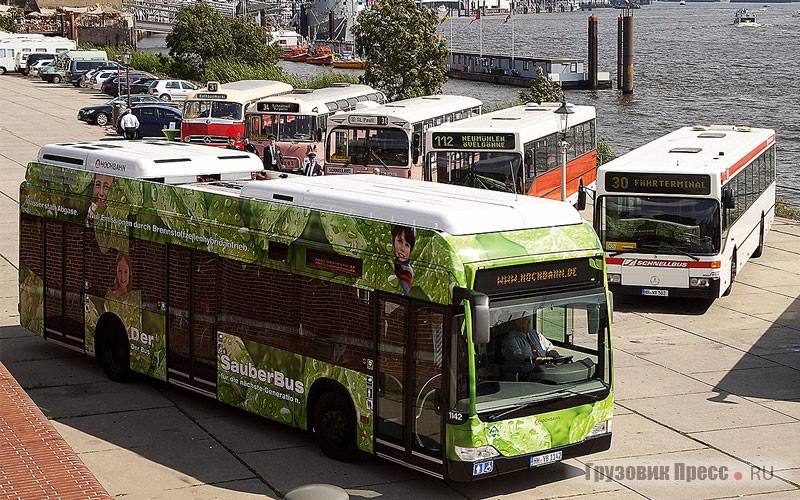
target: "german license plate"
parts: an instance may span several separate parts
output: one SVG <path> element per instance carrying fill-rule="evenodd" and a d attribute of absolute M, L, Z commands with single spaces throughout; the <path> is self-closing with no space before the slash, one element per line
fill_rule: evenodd
<path fill-rule="evenodd" d="M 557 451 L 545 454 L 536 456 L 530 458 L 530 467 L 537 467 L 545 465 L 559 461 L 562 459 L 562 451 Z"/>
<path fill-rule="evenodd" d="M 642 295 L 647 296 L 656 296 L 667 297 L 669 293 L 669 291 L 664 289 L 642 289 Z"/>

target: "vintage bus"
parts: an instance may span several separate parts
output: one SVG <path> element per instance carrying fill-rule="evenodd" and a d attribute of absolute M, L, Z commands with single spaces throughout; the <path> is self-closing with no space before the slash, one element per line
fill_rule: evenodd
<path fill-rule="evenodd" d="M 181 142 L 217 146 L 225 146 L 230 136 L 240 141 L 245 135 L 245 111 L 248 106 L 266 97 L 290 92 L 293 87 L 289 84 L 277 81 L 265 80 L 243 80 L 224 84 L 217 82 L 208 82 L 206 86 L 189 94 L 184 104 L 181 126 Z"/>
<path fill-rule="evenodd" d="M 775 132 L 769 129 L 729 126 L 697 126 L 681 128 L 599 167 L 594 219 L 595 227 L 606 251 L 610 286 L 620 292 L 659 297 L 686 296 L 712 299 L 729 294 L 737 273 L 750 257 L 759 257 L 763 251 L 764 239 L 775 217 L 776 173 Z"/>
<path fill-rule="evenodd" d="M 30 162 L 20 193 L 20 322 L 27 330 L 96 358 L 111 379 L 123 381 L 134 371 L 203 394 L 219 401 L 313 433 L 326 455 L 339 460 L 354 460 L 366 453 L 381 456 L 440 478 L 470 480 L 523 470 L 610 448 L 613 399 L 610 310 L 602 249 L 592 227 L 570 206 L 561 202 L 376 175 L 307 177 L 283 174 L 283 179 L 172 184 L 132 176 L 127 162 L 100 160 L 86 166 Z M 523 315 L 555 346 L 545 359 L 513 361 L 503 349 Z M 98 170 L 111 176 L 90 226 L 84 220 L 99 195 L 92 187 Z"/>
<path fill-rule="evenodd" d="M 277 145 L 281 148 L 284 160 L 284 171 L 299 171 L 308 152 L 313 151 L 321 158 L 324 136 L 327 126 L 328 116 L 337 112 L 354 110 L 359 103 L 385 104 L 386 99 L 383 93 L 365 85 L 357 85 L 346 83 L 337 83 L 330 87 L 318 89 L 296 89 L 289 93 L 260 100 L 247 108 L 245 133 L 262 155 L 263 148 L 268 144 L 267 138 L 271 135 L 275 136 Z"/>
<path fill-rule="evenodd" d="M 503 191 L 522 193 L 534 196 L 561 200 L 562 153 L 559 115 L 554 113 L 560 103 L 532 103 L 491 112 L 428 129 L 425 136 L 427 155 L 425 166 L 425 180 Z M 577 203 L 580 187 L 595 188 L 597 164 L 596 115 L 594 106 L 569 106 L 573 113 L 569 115 L 567 135 L 566 199 L 573 204 Z"/>
<path fill-rule="evenodd" d="M 377 173 L 385 175 L 422 179 L 422 161 L 425 151 L 424 134 L 430 128 L 448 122 L 462 120 L 481 113 L 482 102 L 475 98 L 452 95 L 432 95 L 398 101 L 374 108 L 355 110 L 330 116 L 328 120 L 325 161 L 325 174 Z"/>

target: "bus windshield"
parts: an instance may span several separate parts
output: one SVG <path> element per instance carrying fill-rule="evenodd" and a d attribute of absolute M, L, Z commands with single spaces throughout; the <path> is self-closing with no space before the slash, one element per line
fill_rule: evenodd
<path fill-rule="evenodd" d="M 198 100 L 192 100 L 186 102 L 185 110 L 183 115 L 184 119 L 205 118 L 212 118 L 234 120 L 242 120 L 243 104 L 235 102 Z"/>
<path fill-rule="evenodd" d="M 400 167 L 409 167 L 410 163 L 409 154 L 409 137 L 405 131 L 392 129 L 350 128 L 336 128 L 331 133 L 329 140 L 327 162 L 346 163 L 356 165 L 368 165 Z"/>
<path fill-rule="evenodd" d="M 428 157 L 432 176 L 438 182 L 499 191 L 523 193 L 525 184 L 523 179 L 522 158 L 520 153 L 502 152 L 484 152 L 462 151 L 460 152 L 431 152 Z"/>
<path fill-rule="evenodd" d="M 489 344 L 475 344 L 476 388 L 477 413 L 493 412 L 499 409 L 564 397 L 565 394 L 592 392 L 610 387 L 610 361 L 608 351 L 609 325 L 605 292 L 601 289 L 589 292 L 573 292 L 547 295 L 497 303 L 492 302 L 490 312 L 491 336 Z M 523 332 L 527 327 L 534 336 L 538 331 L 558 354 L 549 361 L 537 364 L 528 360 L 519 360 L 520 342 L 529 342 Z M 460 334 L 457 377 L 459 407 L 463 412 L 468 410 L 468 375 L 466 342 Z"/>
<path fill-rule="evenodd" d="M 606 196 L 599 199 L 598 206 L 601 228 L 600 237 L 607 251 L 623 251 L 628 252 L 703 255 L 713 255 L 720 252 L 720 204 L 714 199 L 630 196 Z"/>
<path fill-rule="evenodd" d="M 312 132 L 314 130 L 313 117 L 309 115 L 284 115 L 270 114 L 268 115 L 260 115 L 261 123 L 260 133 L 256 134 L 265 136 L 274 135 L 278 141 L 284 142 L 301 141 L 313 141 Z"/>

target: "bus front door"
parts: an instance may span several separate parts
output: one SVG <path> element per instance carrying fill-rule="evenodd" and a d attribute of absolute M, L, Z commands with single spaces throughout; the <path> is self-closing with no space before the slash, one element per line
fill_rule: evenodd
<path fill-rule="evenodd" d="M 442 328 L 444 315 L 440 308 L 427 304 L 417 304 L 402 298 L 385 296 L 379 299 L 379 313 L 377 350 L 376 435 L 376 452 L 389 459 L 402 462 L 439 476 L 443 476 L 443 420 L 441 416 L 443 332 Z"/>

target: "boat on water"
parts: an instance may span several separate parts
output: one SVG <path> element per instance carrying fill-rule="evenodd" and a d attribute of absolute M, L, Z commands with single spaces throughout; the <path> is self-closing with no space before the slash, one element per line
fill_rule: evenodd
<path fill-rule="evenodd" d="M 333 57 L 332 65 L 336 68 L 353 69 L 365 69 L 368 65 L 368 61 L 365 60 L 350 53 L 341 53 Z"/>
<path fill-rule="evenodd" d="M 756 18 L 756 14 L 752 11 L 743 8 L 736 11 L 733 23 L 735 25 L 738 27 L 755 27 L 759 26 Z"/>
<path fill-rule="evenodd" d="M 298 62 L 305 62 L 310 56 L 307 47 L 303 46 L 302 47 L 298 47 L 291 51 L 282 53 L 282 57 L 284 60 Z"/>
<path fill-rule="evenodd" d="M 331 65 L 333 62 L 334 53 L 330 46 L 319 46 L 315 48 L 315 49 L 313 54 L 309 54 L 309 57 L 305 61 L 311 64 L 320 65 Z"/>
<path fill-rule="evenodd" d="M 686 0 L 680 0 L 679 3 L 679 5 L 686 5 Z"/>

